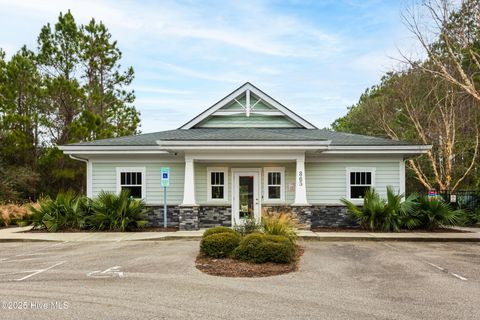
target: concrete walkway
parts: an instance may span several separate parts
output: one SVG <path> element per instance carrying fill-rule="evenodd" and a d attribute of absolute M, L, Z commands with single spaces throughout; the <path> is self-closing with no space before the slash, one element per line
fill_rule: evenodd
<path fill-rule="evenodd" d="M 70 233 L 24 232 L 30 230 L 30 227 L 14 227 L 10 228 L 0 229 L 0 242 L 29 241 L 56 241 L 61 242 L 66 241 L 70 242 L 83 241 L 109 241 L 113 242 L 117 241 L 135 241 L 158 240 L 185 239 L 199 239 L 205 230 L 191 231 L 163 232 L 87 232 Z M 315 232 L 307 230 L 303 230 L 299 231 L 299 236 L 305 240 L 328 241 L 437 241 L 480 242 L 480 228 L 460 228 L 458 229 L 471 232 L 426 233 L 422 232 L 395 233 L 361 232 Z"/>

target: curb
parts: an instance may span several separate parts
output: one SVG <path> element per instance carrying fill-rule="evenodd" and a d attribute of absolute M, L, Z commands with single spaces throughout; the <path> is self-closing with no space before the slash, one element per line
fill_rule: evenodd
<path fill-rule="evenodd" d="M 355 236 L 349 237 L 331 236 L 327 237 L 321 236 L 301 236 L 298 238 L 307 241 L 338 242 L 345 242 L 360 241 L 369 242 L 367 241 L 376 242 L 384 241 L 407 242 L 480 242 L 480 238 L 470 238 L 454 237 L 450 238 L 424 237 L 413 237 L 409 238 L 401 237 L 369 237 Z M 141 242 L 142 241 L 159 241 L 182 240 L 200 240 L 202 236 L 161 236 L 163 237 L 139 239 L 130 239 L 120 240 L 120 242 L 131 241 Z M 65 240 L 36 239 L 19 238 L 4 238 L 0 239 L 0 243 L 21 242 L 62 242 Z M 70 242 L 116 242 L 119 240 L 100 240 L 82 241 L 84 240 L 76 241 L 74 240 Z"/>
<path fill-rule="evenodd" d="M 361 241 L 368 241 L 377 242 L 384 241 L 407 242 L 480 242 L 480 238 L 438 238 L 416 237 L 409 238 L 399 237 L 339 237 L 335 236 L 329 237 L 304 237 L 301 239 L 309 241 L 338 242 Z"/>
<path fill-rule="evenodd" d="M 3 238 L 5 239 L 0 239 L 0 243 L 4 243 L 19 242 L 64 242 L 63 240 L 59 240 L 41 239 L 33 239 L 15 238 Z"/>

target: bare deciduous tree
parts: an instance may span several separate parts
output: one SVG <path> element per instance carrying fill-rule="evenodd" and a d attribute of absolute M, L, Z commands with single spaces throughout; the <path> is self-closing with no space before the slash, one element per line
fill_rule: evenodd
<path fill-rule="evenodd" d="M 427 62 L 418 66 L 425 71 L 440 77 L 459 87 L 477 101 L 476 107 L 480 107 L 480 91 L 478 86 L 480 67 L 480 52 L 479 48 L 480 26 L 480 0 L 465 0 L 455 4 L 448 0 L 424 0 L 419 8 L 413 7 L 406 10 L 403 16 L 406 25 L 426 52 L 428 56 Z M 405 61 L 412 65 L 418 65 L 415 60 L 403 54 Z"/>

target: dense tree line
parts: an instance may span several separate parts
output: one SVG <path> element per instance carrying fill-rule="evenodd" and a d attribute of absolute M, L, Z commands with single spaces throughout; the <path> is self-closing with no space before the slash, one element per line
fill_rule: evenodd
<path fill-rule="evenodd" d="M 46 24 L 41 30 L 37 40 L 38 45 L 35 51 L 24 46 L 7 60 L 4 51 L 0 49 L 0 201 L 21 201 L 37 198 L 40 194 L 54 195 L 61 190 L 83 191 L 85 186 L 85 173 L 84 164 L 66 157 L 56 146 L 71 143 L 138 133 L 139 115 L 134 106 L 134 93 L 129 87 L 134 77 L 133 67 L 123 69 L 120 64 L 122 54 L 105 25 L 92 19 L 86 26 L 77 24 L 72 14 L 68 12 L 60 15 L 55 25 Z"/>
<path fill-rule="evenodd" d="M 407 189 L 414 191 L 422 189 L 437 189 L 446 190 L 470 189 L 480 187 L 480 154 L 479 146 L 480 124 L 480 0 L 469 0 L 453 5 L 446 0 L 424 1 L 418 11 L 410 10 L 405 13 L 405 22 L 427 54 L 424 60 L 414 60 L 404 55 L 406 66 L 399 71 L 390 72 L 383 77 L 380 83 L 367 90 L 355 105 L 351 106 L 345 116 L 338 119 L 331 125 L 334 130 L 354 133 L 375 135 L 422 144 L 429 144 L 434 147 L 424 156 L 408 159 Z M 427 41 L 433 37 L 433 41 Z"/>

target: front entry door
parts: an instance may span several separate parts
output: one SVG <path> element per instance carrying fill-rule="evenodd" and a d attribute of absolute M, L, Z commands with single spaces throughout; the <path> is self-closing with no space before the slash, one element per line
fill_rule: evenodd
<path fill-rule="evenodd" d="M 259 179 L 260 175 L 260 169 L 233 169 L 233 190 L 232 213 L 233 223 L 238 225 L 248 218 L 254 218 L 260 221 L 260 206 L 261 208 L 260 199 L 260 183 Z"/>

